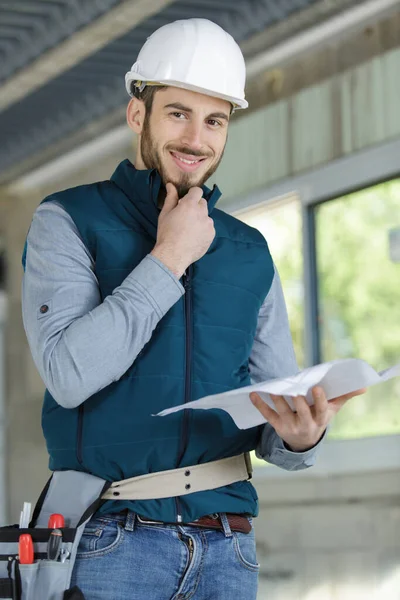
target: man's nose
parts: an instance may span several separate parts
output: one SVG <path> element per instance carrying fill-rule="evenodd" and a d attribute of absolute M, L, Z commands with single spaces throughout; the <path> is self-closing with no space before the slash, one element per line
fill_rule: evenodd
<path fill-rule="evenodd" d="M 192 121 L 187 124 L 182 139 L 183 144 L 187 146 L 188 148 L 196 151 L 200 151 L 203 147 L 202 136 L 202 124 L 196 121 Z"/>

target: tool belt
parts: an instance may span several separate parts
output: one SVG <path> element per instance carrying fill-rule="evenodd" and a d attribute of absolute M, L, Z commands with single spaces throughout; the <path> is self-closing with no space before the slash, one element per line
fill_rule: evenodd
<path fill-rule="evenodd" d="M 79 543 L 86 524 L 106 499 L 147 499 L 180 496 L 198 491 L 208 490 L 251 478 L 251 463 L 248 453 L 239 456 L 174 470 L 160 472 L 111 483 L 87 473 L 72 470 L 54 472 L 39 497 L 28 528 L 22 529 L 15 525 L 0 527 L 0 600 L 84 600 L 83 594 L 77 589 L 70 589 L 71 578 Z M 60 546 L 62 559 L 53 560 L 48 558 L 49 543 L 54 533 L 53 529 L 48 528 L 49 517 L 55 513 L 63 515 L 66 526 L 60 528 L 61 535 Z M 19 541 L 22 534 L 29 534 L 33 543 L 33 562 L 29 564 L 21 564 L 19 557 Z M 214 522 L 212 516 L 202 518 L 192 524 L 200 526 L 219 528 L 219 523 Z M 235 514 L 236 519 L 244 519 Z"/>

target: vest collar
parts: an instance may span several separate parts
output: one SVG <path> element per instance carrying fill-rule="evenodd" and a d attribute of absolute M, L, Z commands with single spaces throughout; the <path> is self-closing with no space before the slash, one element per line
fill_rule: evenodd
<path fill-rule="evenodd" d="M 162 184 L 161 177 L 156 169 L 144 170 L 138 170 L 134 166 L 127 158 L 118 165 L 110 179 L 118 186 L 133 203 L 140 204 L 140 211 L 149 210 L 148 217 L 153 221 L 157 222 L 160 211 L 157 204 L 159 191 Z M 207 200 L 208 206 L 208 211 L 210 215 L 221 195 L 219 188 L 215 184 L 212 190 L 205 186 L 202 186 L 203 192 L 203 197 Z"/>

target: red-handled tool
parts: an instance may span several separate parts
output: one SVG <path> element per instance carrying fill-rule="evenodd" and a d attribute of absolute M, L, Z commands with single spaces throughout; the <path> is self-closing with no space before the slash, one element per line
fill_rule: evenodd
<path fill-rule="evenodd" d="M 32 564 L 34 560 L 34 551 L 32 538 L 30 534 L 21 534 L 19 537 L 19 560 L 20 564 Z"/>
<path fill-rule="evenodd" d="M 62 534 L 61 530 L 57 529 L 53 529 L 50 535 L 50 537 L 48 542 L 48 546 L 47 559 L 57 561 L 60 555 L 61 550 L 62 546 Z"/>
<path fill-rule="evenodd" d="M 50 535 L 48 543 L 48 551 L 47 555 L 48 559 L 57 561 L 60 555 L 62 547 L 62 532 L 63 531 L 59 530 L 65 526 L 65 520 L 62 514 L 55 513 L 50 515 L 48 522 L 48 528 L 53 530 Z"/>
<path fill-rule="evenodd" d="M 50 515 L 48 522 L 48 528 L 51 529 L 60 529 L 65 527 L 65 520 L 62 514 L 59 514 L 55 513 Z"/>

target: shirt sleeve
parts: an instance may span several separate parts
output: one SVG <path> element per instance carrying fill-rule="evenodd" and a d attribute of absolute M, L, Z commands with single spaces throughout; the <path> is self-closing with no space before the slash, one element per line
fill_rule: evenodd
<path fill-rule="evenodd" d="M 259 312 L 256 334 L 249 362 L 251 384 L 257 383 L 276 378 L 291 376 L 299 372 L 296 360 L 289 324 L 285 300 L 279 275 L 275 267 L 273 282 L 268 294 Z M 260 439 L 256 449 L 256 456 L 270 463 L 287 470 L 300 470 L 310 467 L 315 463 L 317 452 L 325 435 L 321 439 L 314 447 L 304 452 L 294 452 L 289 449 L 270 424 L 266 423 L 263 427 Z"/>
<path fill-rule="evenodd" d="M 22 314 L 24 327 L 34 362 L 47 388 L 58 403 L 65 408 L 74 408 L 94 394 L 121 377 L 131 365 L 150 338 L 159 321 L 184 293 L 184 289 L 179 280 L 163 263 L 151 255 L 147 255 L 116 289 L 102 301 L 92 258 L 82 239 L 72 218 L 55 200 L 40 204 L 35 211 L 27 237 L 26 263 L 22 283 Z"/>

